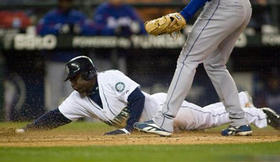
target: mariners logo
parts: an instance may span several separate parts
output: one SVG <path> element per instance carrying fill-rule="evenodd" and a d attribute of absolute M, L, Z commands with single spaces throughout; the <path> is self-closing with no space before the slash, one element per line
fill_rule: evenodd
<path fill-rule="evenodd" d="M 122 92 L 125 88 L 125 84 L 122 82 L 118 82 L 115 86 L 115 88 L 117 91 L 118 92 Z"/>
<path fill-rule="evenodd" d="M 74 73 L 80 70 L 80 69 L 79 65 L 75 63 L 71 63 L 70 65 L 72 69 L 73 67 L 74 72 L 72 73 Z M 70 68 L 70 67 L 69 66 L 69 68 Z M 70 69 L 69 70 L 70 72 Z"/>

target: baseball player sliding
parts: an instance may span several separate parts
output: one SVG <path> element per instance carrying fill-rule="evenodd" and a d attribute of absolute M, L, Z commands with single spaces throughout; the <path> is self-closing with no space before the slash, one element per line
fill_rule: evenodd
<path fill-rule="evenodd" d="M 236 85 L 226 67 L 226 64 L 233 49 L 236 41 L 249 22 L 251 16 L 252 10 L 249 0 L 192 0 L 184 9 L 178 13 L 173 13 L 145 23 L 145 28 L 148 33 L 153 35 L 168 34 L 180 31 L 199 9 L 204 7 L 196 21 L 184 45 L 177 61 L 177 66 L 162 109 L 152 120 L 138 123 L 135 124 L 135 128 L 141 131 L 162 135 L 166 134 L 171 135 L 173 131 L 173 122 L 185 98 L 188 94 L 191 87 L 197 66 L 202 62 L 205 69 L 213 84 L 220 99 L 224 105 L 231 121 L 229 127 L 221 131 L 222 136 L 237 135 L 251 135 L 252 131 L 250 127 L 249 122 L 245 116 L 245 112 L 241 108 Z"/>
<path fill-rule="evenodd" d="M 64 101 L 58 108 L 48 112 L 23 128 L 15 130 L 18 134 L 26 131 L 40 129 L 52 129 L 69 123 L 83 117 L 96 118 L 110 125 L 118 127 L 120 129 L 105 133 L 106 135 L 129 134 L 133 131 L 133 125 L 138 121 L 142 121 L 151 120 L 156 113 L 160 110 L 166 98 L 166 93 L 159 93 L 151 95 L 140 90 L 140 85 L 135 82 L 118 70 L 110 70 L 103 72 L 96 72 L 96 69 L 91 59 L 85 56 L 78 56 L 69 61 L 66 65 L 66 70 L 68 73 L 66 80 L 70 80 L 72 87 L 74 90 Z M 174 120 L 174 128 L 177 130 L 186 130 L 205 129 L 221 125 L 230 122 L 229 115 L 226 111 L 222 103 L 216 103 L 202 108 L 194 104 L 184 101 L 177 115 Z M 275 128 L 280 130 L 280 117 L 269 108 L 257 109 L 253 105 L 248 94 L 242 91 L 239 95 L 240 100 L 245 112 L 245 118 L 250 122 L 260 128 L 266 127 L 268 123 Z"/>

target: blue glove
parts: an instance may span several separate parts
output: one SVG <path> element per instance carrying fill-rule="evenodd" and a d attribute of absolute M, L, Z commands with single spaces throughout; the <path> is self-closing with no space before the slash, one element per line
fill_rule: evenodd
<path fill-rule="evenodd" d="M 124 128 L 120 129 L 118 129 L 113 131 L 107 132 L 103 135 L 128 135 L 131 133 L 129 131 Z"/>

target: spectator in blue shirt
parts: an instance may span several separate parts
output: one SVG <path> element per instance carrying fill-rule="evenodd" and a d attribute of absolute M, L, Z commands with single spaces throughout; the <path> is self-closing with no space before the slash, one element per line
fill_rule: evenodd
<path fill-rule="evenodd" d="M 136 12 L 132 7 L 127 4 L 125 4 L 120 0 L 110 0 L 107 2 L 105 2 L 98 6 L 94 15 L 93 18 L 95 22 L 99 29 L 98 32 L 102 35 L 117 35 L 128 36 L 132 34 L 145 34 L 144 24 Z"/>
<path fill-rule="evenodd" d="M 87 18 L 83 13 L 72 8 L 72 4 L 73 0 L 58 0 L 58 6 L 56 9 L 52 10 L 45 15 L 39 22 L 37 29 L 38 34 L 42 35 L 51 34 L 59 35 L 60 34 L 69 34 L 88 35 L 95 35 L 96 33 L 96 29 L 92 22 L 89 20 L 87 20 Z"/>

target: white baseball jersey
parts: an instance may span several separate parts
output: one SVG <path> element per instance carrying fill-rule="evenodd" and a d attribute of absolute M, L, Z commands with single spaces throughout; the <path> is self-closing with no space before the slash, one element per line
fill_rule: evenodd
<path fill-rule="evenodd" d="M 80 94 L 76 91 L 73 91 L 66 99 L 58 108 L 62 114 L 70 120 L 74 121 L 82 117 L 90 117 L 97 118 L 106 123 L 112 125 L 120 127 L 124 127 L 128 118 L 128 111 L 127 107 L 128 101 L 127 102 L 128 97 L 139 85 L 134 81 L 129 78 L 121 72 L 117 70 L 109 70 L 104 72 L 98 73 L 97 78 L 99 89 L 99 93 L 102 103 L 102 108 L 93 101 L 88 97 L 81 98 Z M 146 119 L 151 119 L 152 114 L 154 114 L 155 110 L 158 106 L 156 104 L 151 98 L 149 94 L 144 93 L 145 97 L 145 106 L 141 118 Z M 148 106 L 150 108 L 147 110 Z"/>
<path fill-rule="evenodd" d="M 71 120 L 74 121 L 82 117 L 96 118 L 110 125 L 118 127 L 124 127 L 129 116 L 127 109 L 128 97 L 139 85 L 121 72 L 117 70 L 110 70 L 104 72 L 98 73 L 97 78 L 100 97 L 102 101 L 102 108 L 88 97 L 81 98 L 81 97 L 77 91 L 73 91 L 59 107 L 60 112 L 66 117 Z M 194 104 L 184 101 L 179 112 L 175 119 L 175 123 L 182 129 L 190 130 L 195 129 L 201 129 L 208 128 L 230 122 L 228 115 L 224 108 L 223 104 L 219 103 L 211 105 L 207 108 L 202 108 Z M 140 120 L 141 121 L 151 120 L 154 115 L 162 109 L 162 106 L 166 98 L 166 93 L 159 93 L 151 95 L 144 92 L 145 98 L 145 102 L 143 111 Z M 266 126 L 266 121 L 264 113 L 261 112 L 254 109 L 247 109 L 250 113 L 256 115 L 248 115 L 249 121 L 255 123 L 258 127 L 262 127 Z M 247 100 L 245 95 L 239 97 L 243 101 L 242 105 L 244 105 Z"/>

